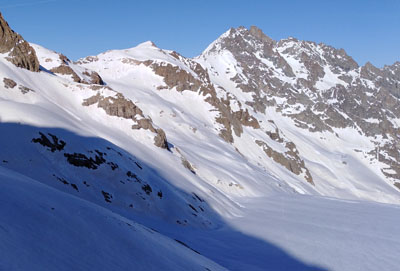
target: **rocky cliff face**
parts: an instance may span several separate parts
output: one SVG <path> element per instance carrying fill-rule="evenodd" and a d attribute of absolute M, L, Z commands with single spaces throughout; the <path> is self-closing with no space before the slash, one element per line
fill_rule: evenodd
<path fill-rule="evenodd" d="M 103 96 L 97 91 L 102 88 L 96 88 L 92 89 L 98 93 L 90 98 L 84 100 L 82 104 L 84 106 L 89 106 L 97 104 L 98 108 L 102 108 L 108 115 L 122 118 L 131 120 L 137 123 L 132 125 L 132 129 L 143 129 L 148 130 L 155 134 L 154 141 L 154 145 L 161 148 L 165 149 L 169 149 L 167 139 L 164 131 L 159 128 L 155 128 L 153 123 L 152 123 L 151 119 L 145 117 L 141 109 L 134 104 L 133 102 L 126 98 L 120 93 L 115 92 L 115 95 L 106 97 Z M 108 90 L 113 91 L 112 89 L 108 88 Z"/>
<path fill-rule="evenodd" d="M 58 60 L 56 57 L 55 59 L 51 58 L 46 58 L 45 61 L 50 62 L 56 62 L 59 66 L 51 68 L 50 71 L 56 74 L 63 75 L 67 75 L 71 77 L 74 82 L 85 84 L 90 84 L 105 85 L 101 77 L 94 71 L 90 71 L 86 69 L 82 71 L 77 71 L 72 67 L 76 66 L 67 57 L 62 54 L 54 52 L 53 51 L 53 55 L 58 55 Z"/>
<path fill-rule="evenodd" d="M 398 62 L 380 69 L 369 63 L 361 67 L 342 49 L 336 49 L 327 45 L 290 38 L 279 41 L 275 41 L 265 35 L 260 29 L 252 26 L 249 30 L 243 27 L 231 29 L 210 46 L 197 60 L 210 71 L 210 76 L 216 81 L 221 81 L 221 78 L 234 82 L 238 89 L 253 96 L 246 103 L 251 107 L 250 112 L 263 112 L 272 107 L 283 116 L 292 118 L 298 127 L 313 132 L 327 132 L 334 133 L 339 129 L 353 129 L 359 133 L 368 137 L 375 147 L 370 149 L 367 155 L 371 160 L 376 160 L 385 164 L 381 169 L 382 173 L 396 185 L 400 180 L 400 162 L 398 148 L 400 144 L 398 119 L 400 118 L 399 103 L 400 66 Z M 214 60 L 225 54 L 230 56 L 235 64 L 232 69 L 228 69 L 223 74 L 214 68 Z"/>
<path fill-rule="evenodd" d="M 7 59 L 12 63 L 18 67 L 24 68 L 35 72 L 39 72 L 39 62 L 36 56 L 35 50 L 31 47 L 29 43 L 24 40 L 19 34 L 14 32 L 9 26 L 0 13 L 0 53 L 7 54 Z"/>

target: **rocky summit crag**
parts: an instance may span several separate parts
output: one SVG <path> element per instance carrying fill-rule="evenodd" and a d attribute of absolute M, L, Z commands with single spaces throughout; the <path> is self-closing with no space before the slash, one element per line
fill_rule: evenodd
<path fill-rule="evenodd" d="M 24 68 L 38 73 L 40 67 L 39 62 L 36 56 L 35 50 L 31 47 L 29 43 L 24 40 L 20 35 L 12 30 L 4 19 L 0 12 L 0 53 L 7 54 L 7 59 L 11 62 L 18 67 Z"/>

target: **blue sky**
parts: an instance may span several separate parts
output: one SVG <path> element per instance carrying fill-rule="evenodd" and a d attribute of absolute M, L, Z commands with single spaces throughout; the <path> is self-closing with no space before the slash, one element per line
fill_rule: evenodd
<path fill-rule="evenodd" d="M 344 48 L 360 65 L 368 61 L 379 67 L 400 60 L 400 0 L 359 0 L 335 1 L 321 0 L 283 1 L 229 0 L 166 1 L 90 0 L 0 0 L 0 10 L 13 29 L 23 35 L 25 39 L 63 53 L 72 59 L 100 53 L 109 49 L 129 48 L 150 39 L 161 48 L 175 50 L 186 56 L 191 57 L 199 54 L 216 38 L 231 27 L 256 25 L 274 40 L 293 36 L 300 39 L 322 42 L 340 48 Z"/>

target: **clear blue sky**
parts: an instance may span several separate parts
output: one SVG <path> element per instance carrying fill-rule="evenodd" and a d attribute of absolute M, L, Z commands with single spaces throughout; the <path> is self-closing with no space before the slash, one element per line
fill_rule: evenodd
<path fill-rule="evenodd" d="M 400 0 L 335 0 L 261 1 L 213 0 L 160 1 L 108 0 L 0 0 L 0 10 L 13 29 L 23 35 L 25 39 L 63 53 L 72 59 L 100 53 L 109 49 L 119 49 L 132 47 L 144 41 L 151 40 L 161 48 L 175 50 L 188 57 L 196 56 L 221 34 L 231 27 L 256 25 L 274 40 L 293 36 L 300 39 L 321 42 L 344 49 L 361 65 L 368 61 L 379 67 L 400 60 Z"/>

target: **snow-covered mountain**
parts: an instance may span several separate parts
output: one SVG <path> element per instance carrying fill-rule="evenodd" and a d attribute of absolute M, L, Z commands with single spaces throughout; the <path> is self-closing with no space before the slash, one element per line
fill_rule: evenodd
<path fill-rule="evenodd" d="M 400 248 L 399 234 L 400 172 L 399 134 L 400 116 L 399 96 L 400 63 L 379 69 L 370 64 L 360 67 L 344 50 L 291 38 L 275 42 L 256 27 L 230 29 L 215 41 L 197 58 L 186 58 L 174 51 L 164 50 L 149 41 L 127 50 L 113 50 L 73 62 L 64 55 L 25 41 L 0 18 L 0 137 L 0 178 L 1 188 L 0 253 L 0 269 L 11 270 L 226 270 L 393 270 L 399 263 L 396 253 Z"/>

